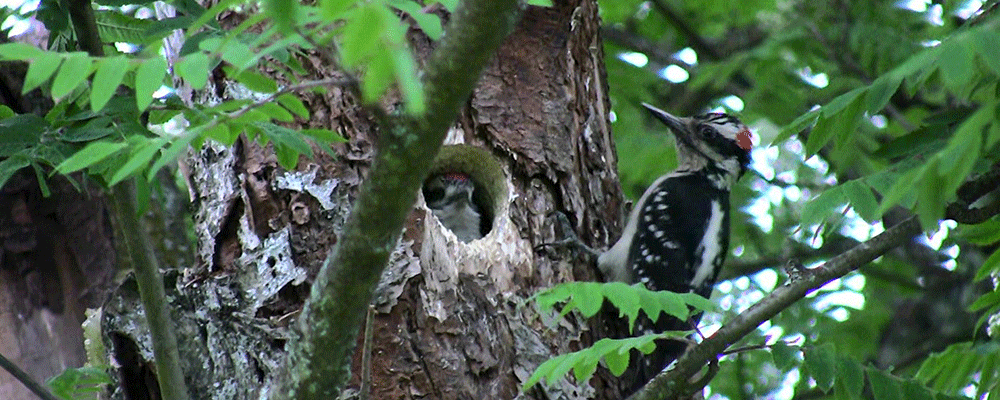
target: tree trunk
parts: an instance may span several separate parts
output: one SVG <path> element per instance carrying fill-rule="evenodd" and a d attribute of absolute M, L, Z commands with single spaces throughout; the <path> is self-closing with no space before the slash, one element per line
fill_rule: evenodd
<path fill-rule="evenodd" d="M 14 175 L 0 191 L 0 307 L 0 352 L 40 383 L 70 368 L 82 366 L 86 359 L 81 324 L 85 320 L 84 309 L 99 307 L 115 274 L 115 253 L 112 243 L 111 227 L 99 191 L 80 192 L 63 177 L 48 179 L 49 196 L 44 196 L 33 170 L 28 167 Z M 3 371 L 0 375 L 0 399 L 17 400 L 38 399 L 25 386 Z"/>
<path fill-rule="evenodd" d="M 454 126 L 432 172 L 467 172 L 477 183 L 476 199 L 492 221 L 484 239 L 461 243 L 431 215 L 420 197 L 372 301 L 372 336 L 359 338 L 349 390 L 361 390 L 362 378 L 370 373 L 370 399 L 422 398 L 469 399 L 618 397 L 619 389 L 602 373 L 589 382 L 560 382 L 520 395 L 520 384 L 547 358 L 589 345 L 594 335 L 586 320 L 546 322 L 526 300 L 538 290 L 566 280 L 597 280 L 595 269 L 577 259 L 533 250 L 538 245 L 560 239 L 551 212 L 564 211 L 590 245 L 606 246 L 619 232 L 622 202 L 608 118 L 609 111 L 596 1 L 570 0 L 549 8 L 529 7 L 516 31 L 507 39 Z M 297 171 L 281 170 L 271 149 L 241 140 L 233 149 L 207 145 L 189 158 L 190 184 L 196 198 L 195 224 L 198 240 L 196 265 L 167 277 L 168 293 L 173 302 L 188 382 L 194 398 L 254 398 L 268 388 L 281 363 L 288 327 L 308 294 L 309 284 L 333 246 L 371 160 L 378 129 L 355 98 L 337 86 L 321 94 L 300 94 L 312 112 L 311 120 L 299 127 L 330 127 L 349 140 L 334 147 L 335 159 L 318 150 L 312 159 L 302 158 Z M 135 327 L 138 297 L 126 283 L 105 309 L 105 331 L 120 360 L 129 359 L 140 374 L 149 359 L 149 338 Z M 216 92 L 235 97 L 242 92 L 229 82 L 215 79 L 205 91 L 190 94 L 189 102 L 213 103 Z M 300 60 L 314 80 L 339 75 L 313 57 Z M 410 34 L 418 60 L 425 59 L 435 45 L 416 30 Z M 364 372 L 361 359 L 370 350 L 371 367 Z M 241 18 L 232 16 L 222 26 L 236 26 Z"/>

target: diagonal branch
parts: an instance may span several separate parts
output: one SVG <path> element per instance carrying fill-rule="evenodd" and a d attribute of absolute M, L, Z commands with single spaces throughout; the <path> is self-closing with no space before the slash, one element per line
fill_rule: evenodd
<path fill-rule="evenodd" d="M 42 400 L 59 400 L 60 398 L 56 396 L 44 385 L 38 382 L 27 373 L 2 354 L 0 354 L 0 368 L 4 369 Z"/>
<path fill-rule="evenodd" d="M 379 278 L 400 235 L 405 218 L 416 200 L 416 193 L 443 141 L 448 128 L 456 118 L 462 104 L 467 100 L 487 63 L 492 59 L 501 42 L 513 28 L 520 16 L 519 2 L 515 0 L 472 0 L 459 3 L 449 26 L 423 72 L 426 113 L 421 116 L 401 116 L 380 127 L 378 151 L 368 176 L 360 188 L 360 193 L 335 247 L 327 258 L 312 287 L 310 296 L 297 323 L 301 338 L 289 342 L 286 374 L 279 389 L 271 393 L 272 399 L 334 399 L 350 375 L 349 364 L 366 311 Z"/>
<path fill-rule="evenodd" d="M 740 314 L 713 335 L 683 355 L 672 369 L 662 372 L 640 391 L 633 396 L 631 400 L 641 400 L 675 398 L 687 395 L 702 388 L 686 386 L 687 380 L 701 371 L 704 366 L 715 359 L 731 345 L 763 323 L 808 294 L 829 282 L 846 274 L 875 259 L 889 250 L 902 244 L 920 232 L 920 224 L 914 216 L 867 241 L 859 244 L 849 251 L 834 258 L 819 267 L 801 272 L 792 278 L 787 284 L 776 289 L 769 295 L 746 311 Z"/>

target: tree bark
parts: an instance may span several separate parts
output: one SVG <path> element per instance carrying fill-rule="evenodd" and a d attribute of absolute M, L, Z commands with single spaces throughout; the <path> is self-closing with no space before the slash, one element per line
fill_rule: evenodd
<path fill-rule="evenodd" d="M 100 192 L 95 189 L 82 194 L 63 177 L 49 179 L 47 185 L 51 192 L 48 197 L 44 196 L 34 172 L 29 168 L 16 173 L 0 191 L 0 322 L 0 351 L 38 382 L 43 382 L 69 368 L 82 366 L 86 360 L 81 323 L 85 320 L 84 309 L 100 307 L 115 274 L 115 254 L 110 226 Z M 14 400 L 38 398 L 23 385 L 6 372 L 0 372 L 0 398 Z"/>
<path fill-rule="evenodd" d="M 550 212 L 565 212 L 590 245 L 602 247 L 619 234 L 623 203 L 617 177 L 596 1 L 572 0 L 548 8 L 528 7 L 516 31 L 505 41 L 452 128 L 432 172 L 456 170 L 470 174 L 477 183 L 477 199 L 493 220 L 485 238 L 464 244 L 437 222 L 419 198 L 375 294 L 371 338 L 370 398 L 615 398 L 621 390 L 603 373 L 588 382 L 559 382 L 521 394 L 519 385 L 547 358 L 588 345 L 603 326 L 578 320 L 555 321 L 538 315 L 527 299 L 538 290 L 566 280 L 597 280 L 596 269 L 567 255 L 534 251 L 535 246 L 561 239 Z M 379 133 L 375 121 L 346 89 L 331 87 L 323 94 L 303 93 L 300 98 L 311 108 L 312 118 L 294 127 L 330 127 L 349 140 L 333 147 L 336 159 L 318 150 L 312 159 L 302 158 L 297 171 L 281 170 L 271 149 L 244 141 L 231 148 L 207 145 L 186 161 L 196 205 L 197 258 L 195 265 L 167 276 L 168 296 L 172 299 L 184 366 L 193 398 L 254 398 L 271 387 L 280 365 L 289 327 L 309 292 L 309 284 L 334 244 L 371 161 Z M 130 355 L 140 376 L 149 354 L 148 337 L 129 326 L 136 323 L 135 291 L 126 283 L 106 309 L 104 328 L 116 353 Z M 211 103 L 242 93 L 233 83 L 216 78 L 204 92 L 180 92 L 192 102 Z M 362 335 L 355 351 L 349 394 L 360 391 L 366 337 Z M 300 60 L 310 74 L 302 79 L 321 79 L 339 76 L 315 56 Z M 418 60 L 425 60 L 435 44 L 415 30 L 409 35 Z M 231 14 L 221 21 L 223 27 L 237 25 L 242 18 Z M 391 108 L 396 99 L 387 99 L 382 105 Z"/>

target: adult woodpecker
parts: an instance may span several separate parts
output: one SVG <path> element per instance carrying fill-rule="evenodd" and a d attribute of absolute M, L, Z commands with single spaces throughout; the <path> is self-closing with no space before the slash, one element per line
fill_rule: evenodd
<path fill-rule="evenodd" d="M 644 107 L 672 131 L 676 139 L 678 166 L 675 170 L 657 179 L 645 192 L 632 209 L 621 237 L 611 248 L 598 256 L 598 265 L 607 281 L 640 282 L 651 290 L 667 290 L 680 293 L 693 292 L 708 298 L 728 251 L 730 214 L 729 196 L 732 187 L 746 171 L 750 161 L 751 135 L 747 127 L 735 117 L 720 113 L 710 113 L 681 119 L 644 102 Z M 676 341 L 658 341 L 656 351 L 640 359 L 633 390 L 640 388 L 685 351 L 686 344 Z M 640 319 L 639 333 L 661 332 L 668 330 L 690 330 L 701 316 L 694 317 L 694 322 L 661 316 L 655 324 Z"/>

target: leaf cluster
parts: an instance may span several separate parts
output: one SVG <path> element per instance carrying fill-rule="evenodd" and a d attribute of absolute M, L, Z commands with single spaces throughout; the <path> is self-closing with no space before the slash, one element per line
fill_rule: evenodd
<path fill-rule="evenodd" d="M 592 282 L 566 282 L 541 291 L 532 297 L 540 314 L 547 315 L 560 305 L 559 316 L 563 317 L 576 310 L 584 317 L 589 318 L 598 313 L 606 300 L 620 311 L 619 317 L 627 319 L 631 330 L 640 314 L 644 314 L 654 322 L 666 315 L 686 321 L 692 312 L 701 312 L 714 309 L 713 303 L 695 293 L 677 293 L 666 291 L 650 291 L 640 284 L 629 285 L 619 282 L 604 283 Z M 527 390 L 544 378 L 550 385 L 572 370 L 578 382 L 588 381 L 595 371 L 598 364 L 602 359 L 613 374 L 619 377 L 628 366 L 631 350 L 636 349 L 647 355 L 655 349 L 655 339 L 682 339 L 691 332 L 682 331 L 669 331 L 653 334 L 646 334 L 624 339 L 601 339 L 588 348 L 549 359 L 537 368 L 530 378 L 522 386 L 522 390 Z"/>

